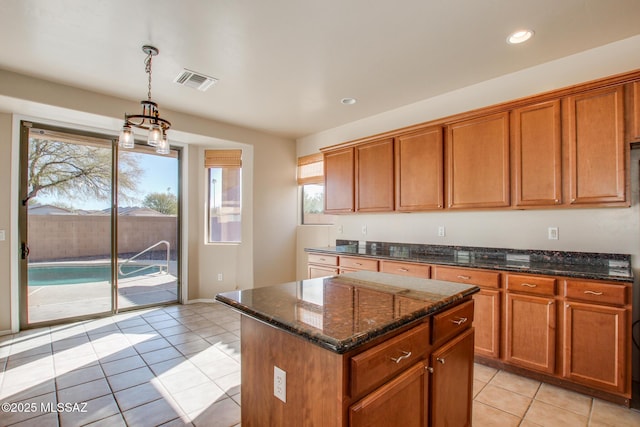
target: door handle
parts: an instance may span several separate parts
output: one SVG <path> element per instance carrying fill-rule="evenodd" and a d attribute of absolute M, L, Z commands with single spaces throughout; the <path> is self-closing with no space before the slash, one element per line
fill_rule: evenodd
<path fill-rule="evenodd" d="M 22 242 L 21 245 L 21 258 L 26 260 L 29 255 L 30 250 L 28 246 L 25 242 Z"/>

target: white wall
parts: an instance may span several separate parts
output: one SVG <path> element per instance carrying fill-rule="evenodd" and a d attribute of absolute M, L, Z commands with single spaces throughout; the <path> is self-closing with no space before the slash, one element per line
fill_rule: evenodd
<path fill-rule="evenodd" d="M 615 253 L 631 254 L 636 279 L 640 274 L 640 245 L 639 170 L 640 150 L 633 150 L 631 158 L 632 208 L 624 208 L 506 211 L 435 212 L 404 214 L 363 214 L 338 216 L 335 225 L 321 231 L 315 226 L 298 226 L 298 239 L 305 247 L 334 245 L 336 238 L 434 244 Z M 298 156 L 316 152 L 321 148 L 360 138 L 539 93 L 640 68 L 640 36 L 628 39 L 468 87 L 342 126 L 302 138 L 297 141 Z M 304 246 L 297 248 L 297 273 L 299 278 L 304 276 L 306 259 Z M 635 319 L 639 319 L 640 297 L 637 278 L 634 291 Z M 547 240 L 548 226 L 559 226 L 559 241 Z M 634 348 L 634 378 L 640 376 L 639 358 Z M 446 238 L 437 237 L 437 226 L 446 226 Z M 367 225 L 367 235 L 361 233 L 362 225 Z M 343 234 L 337 234 L 338 226 L 342 226 Z"/>

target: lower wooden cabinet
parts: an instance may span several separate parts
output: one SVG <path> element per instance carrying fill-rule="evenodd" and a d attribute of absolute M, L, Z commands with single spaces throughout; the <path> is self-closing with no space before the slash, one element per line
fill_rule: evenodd
<path fill-rule="evenodd" d="M 556 305 L 553 297 L 543 297 L 507 292 L 505 296 L 505 361 L 514 365 L 550 374 L 554 373 L 556 366 L 555 362 L 556 346 Z"/>
<path fill-rule="evenodd" d="M 628 392 L 629 371 L 628 360 L 628 327 L 627 310 L 623 308 L 573 302 L 566 302 L 564 313 L 564 365 L 563 376 L 578 383 L 604 390 L 620 393 Z"/>
<path fill-rule="evenodd" d="M 349 426 L 354 427 L 385 427 L 392 426 L 423 427 L 428 425 L 428 374 L 424 361 L 416 364 L 388 383 L 371 393 L 361 400 L 352 405 L 349 411 Z"/>
<path fill-rule="evenodd" d="M 431 395 L 431 427 L 457 426 L 463 427 L 472 425 L 472 406 L 466 403 L 472 401 L 473 379 L 474 329 L 469 329 L 432 353 L 430 363 L 430 367 L 432 371 L 431 387 L 434 392 Z"/>

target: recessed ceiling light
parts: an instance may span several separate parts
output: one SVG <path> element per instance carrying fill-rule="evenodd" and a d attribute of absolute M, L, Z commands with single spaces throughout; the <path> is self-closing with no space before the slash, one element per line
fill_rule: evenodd
<path fill-rule="evenodd" d="M 517 44 L 522 43 L 528 40 L 534 35 L 534 31 L 530 30 L 519 30 L 517 31 L 512 33 L 508 36 L 507 41 L 510 44 Z"/>
<path fill-rule="evenodd" d="M 352 105 L 356 103 L 358 101 L 354 98 L 342 98 L 340 102 L 345 105 Z"/>

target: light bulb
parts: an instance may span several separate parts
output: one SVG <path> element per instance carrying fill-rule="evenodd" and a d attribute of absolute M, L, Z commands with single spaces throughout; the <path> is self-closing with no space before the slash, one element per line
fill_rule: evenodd
<path fill-rule="evenodd" d="M 159 125 L 157 124 L 153 124 L 149 130 L 148 139 L 147 141 L 148 145 L 155 147 L 159 144 L 162 138 L 162 131 Z"/>
<path fill-rule="evenodd" d="M 156 147 L 156 153 L 164 155 L 169 154 L 170 150 L 170 148 L 167 136 L 166 137 L 166 133 L 161 140 L 159 142 Z"/>
<path fill-rule="evenodd" d="M 122 129 L 121 133 L 119 137 L 119 145 L 123 148 L 130 149 L 134 147 L 134 142 L 135 138 L 131 128 L 128 124 L 125 124 Z"/>

